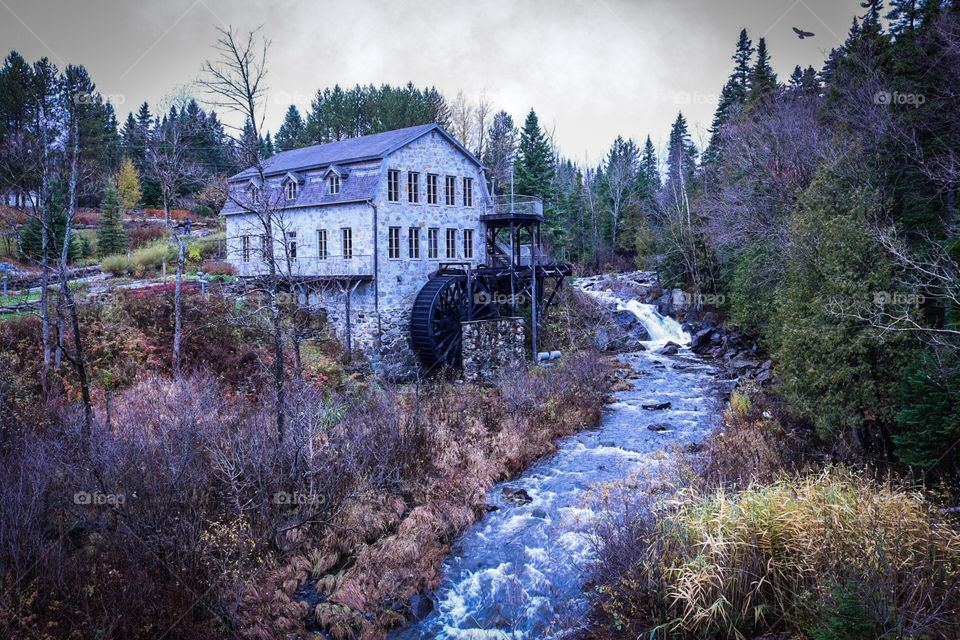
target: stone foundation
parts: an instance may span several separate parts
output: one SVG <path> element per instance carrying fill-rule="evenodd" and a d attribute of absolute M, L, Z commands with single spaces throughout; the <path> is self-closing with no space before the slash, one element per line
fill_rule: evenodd
<path fill-rule="evenodd" d="M 501 370 L 524 359 L 524 319 L 517 317 L 509 317 L 490 320 L 484 320 L 462 323 L 463 375 L 467 381 L 489 380 Z"/>

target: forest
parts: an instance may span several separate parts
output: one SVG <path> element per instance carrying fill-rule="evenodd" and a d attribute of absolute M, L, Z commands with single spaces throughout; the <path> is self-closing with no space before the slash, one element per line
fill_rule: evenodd
<path fill-rule="evenodd" d="M 486 98 L 410 84 L 319 87 L 307 110 L 291 104 L 276 132 L 264 128 L 258 87 L 235 93 L 236 79 L 262 73 L 268 60 L 262 34 L 222 31 L 194 93 L 161 106 L 143 103 L 122 121 L 84 66 L 29 60 L 11 50 L 0 69 L 0 257 L 24 291 L 0 299 L 0 349 L 0 633 L 23 638 L 378 638 L 419 618 L 417 602 L 442 584 L 441 564 L 470 525 L 495 511 L 487 492 L 558 450 L 558 440 L 600 425 L 613 396 L 636 380 L 596 337 L 617 331 L 617 315 L 574 286 L 564 290 L 541 338 L 565 353 L 556 370 L 520 364 L 486 386 L 460 383 L 451 372 L 407 385 L 384 381 L 274 284 L 243 293 L 222 252 L 227 177 L 285 151 L 431 122 L 440 124 L 482 161 L 491 193 L 541 197 L 546 248 L 581 278 L 653 273 L 661 312 L 680 321 L 693 342 L 710 334 L 753 344 L 749 356 L 773 372 L 764 384 L 744 382 L 722 398 L 719 430 L 678 454 L 675 466 L 651 483 L 633 477 L 595 490 L 594 558 L 587 570 L 589 610 L 569 638 L 951 638 L 960 632 L 960 217 L 960 0 L 864 0 L 845 37 L 819 68 L 797 66 L 786 79 L 774 71 L 775 44 L 744 29 L 731 35 L 729 76 L 717 79 L 719 101 L 704 145 L 695 145 L 684 112 L 676 114 L 665 145 L 618 135 L 598 163 L 566 157 L 536 109 L 512 115 Z M 102 290 L 91 272 L 116 283 Z"/>

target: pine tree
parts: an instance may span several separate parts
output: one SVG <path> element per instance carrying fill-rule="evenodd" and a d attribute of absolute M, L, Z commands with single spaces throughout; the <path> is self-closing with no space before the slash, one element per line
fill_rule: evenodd
<path fill-rule="evenodd" d="M 271 136 L 270 132 L 268 131 L 265 137 L 262 138 L 260 144 L 262 157 L 265 159 L 270 157 L 274 155 L 274 147 Z"/>
<path fill-rule="evenodd" d="M 640 169 L 639 176 L 647 186 L 645 190 L 652 196 L 661 188 L 661 179 L 659 171 L 659 164 L 655 148 L 649 135 L 648 135 L 645 141 L 644 145 L 640 158 Z"/>
<path fill-rule="evenodd" d="M 121 208 L 121 201 L 117 191 L 113 185 L 107 185 L 101 205 L 101 220 L 97 235 L 97 252 L 101 257 L 127 252 L 127 237 L 124 229 Z"/>
<path fill-rule="evenodd" d="M 551 193 L 551 185 L 555 171 L 555 165 L 553 151 L 550 143 L 541 129 L 535 111 L 531 109 L 521 130 L 515 169 L 515 193 L 540 197 L 547 201 Z"/>
<path fill-rule="evenodd" d="M 920 21 L 923 10 L 923 4 L 922 0 L 891 0 L 890 5 L 890 10 L 885 17 L 890 21 L 890 28 L 891 32 L 898 36 L 904 34 L 913 34 Z M 938 4 L 936 1 L 930 4 Z"/>
<path fill-rule="evenodd" d="M 692 187 L 696 160 L 696 148 L 690 137 L 686 120 L 682 113 L 678 113 L 676 120 L 672 126 L 669 141 L 667 163 L 667 181 L 675 185 L 682 182 L 688 190 Z"/>
<path fill-rule="evenodd" d="M 54 253 L 59 253 L 67 227 L 66 206 L 66 190 L 61 182 L 54 182 L 50 187 L 50 193 L 48 199 L 48 213 L 50 221 L 50 226 L 48 239 L 49 245 L 56 248 Z M 21 228 L 19 242 L 23 257 L 36 261 L 40 261 L 42 254 L 42 231 L 40 218 L 32 216 Z M 68 245 L 68 261 L 73 261 L 78 256 L 80 249 L 75 230 L 71 235 Z"/>
<path fill-rule="evenodd" d="M 510 183 L 516 150 L 516 142 L 517 132 L 511 116 L 506 111 L 499 111 L 494 117 L 487 134 L 488 141 L 484 153 L 483 162 L 488 172 L 488 177 L 492 184 L 494 193 L 501 195 L 509 193 L 511 185 Z"/>
<path fill-rule="evenodd" d="M 754 52 L 753 42 L 749 39 L 746 29 L 741 29 L 733 58 L 735 63 L 734 70 L 730 78 L 732 85 L 732 93 L 730 97 L 732 101 L 741 103 L 746 99 L 750 86 L 751 62 Z"/>
<path fill-rule="evenodd" d="M 426 91 L 426 97 L 427 109 L 430 115 L 431 121 L 436 123 L 445 128 L 449 128 L 451 117 L 449 108 L 444 97 L 434 86 Z"/>
<path fill-rule="evenodd" d="M 307 146 L 309 143 L 307 136 L 305 123 L 299 111 L 296 106 L 291 104 L 286 113 L 284 120 L 277 133 L 275 140 L 275 147 L 277 152 L 282 152 Z"/>
<path fill-rule="evenodd" d="M 755 104 L 774 93 L 778 86 L 776 75 L 770 64 L 770 56 L 767 49 L 765 38 L 759 38 L 756 52 L 757 56 L 756 62 L 750 73 L 750 81 L 749 100 L 751 104 Z"/>
<path fill-rule="evenodd" d="M 739 36 L 735 52 L 732 58 L 734 62 L 734 69 L 721 91 L 717 106 L 710 129 L 711 136 L 703 160 L 705 165 L 710 165 L 718 163 L 721 157 L 722 135 L 723 128 L 743 105 L 749 92 L 751 67 L 751 61 L 754 51 L 751 41 L 748 36 L 746 29 L 742 29 Z"/>

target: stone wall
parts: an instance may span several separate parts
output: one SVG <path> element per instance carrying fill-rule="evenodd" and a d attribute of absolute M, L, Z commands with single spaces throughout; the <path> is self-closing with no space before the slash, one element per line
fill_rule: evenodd
<path fill-rule="evenodd" d="M 524 319 L 519 317 L 510 317 L 490 320 L 482 320 L 462 323 L 463 341 L 463 372 L 465 380 L 474 381 L 490 379 L 500 370 L 524 359 Z"/>

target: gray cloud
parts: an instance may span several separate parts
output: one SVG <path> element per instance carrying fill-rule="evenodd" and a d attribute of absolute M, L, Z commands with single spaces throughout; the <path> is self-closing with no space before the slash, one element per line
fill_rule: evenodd
<path fill-rule="evenodd" d="M 261 28 L 271 40 L 267 127 L 275 131 L 290 101 L 305 109 L 319 87 L 389 82 L 434 85 L 451 96 L 461 89 L 472 98 L 481 93 L 519 119 L 534 106 L 566 155 L 596 160 L 618 133 L 641 139 L 649 133 L 661 147 L 678 109 L 687 115 L 698 141 L 705 140 L 719 90 L 730 70 L 730 57 L 740 27 L 747 27 L 753 39 L 766 35 L 776 70 L 785 78 L 796 64 L 820 67 L 830 48 L 839 44 L 859 6 L 858 0 L 485 0 L 313 1 L 184 0 L 156 3 L 95 0 L 56 3 L 34 0 L 0 0 L 0 41 L 4 50 L 15 49 L 31 60 L 46 55 L 58 63 L 86 64 L 102 93 L 114 96 L 121 118 L 145 100 L 157 106 L 197 78 L 218 26 L 229 24 L 241 29 Z M 816 38 L 799 41 L 790 29 L 795 25 L 817 33 Z"/>

